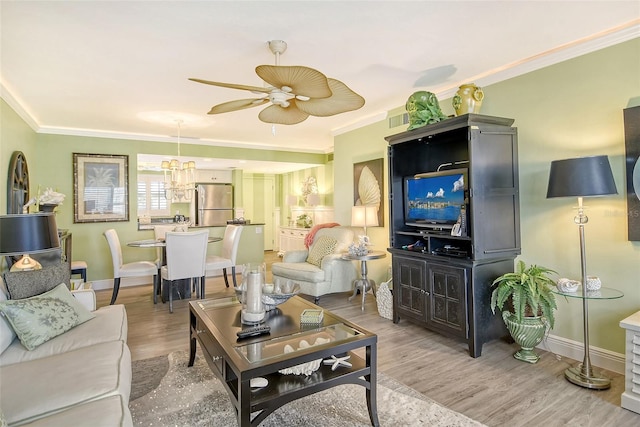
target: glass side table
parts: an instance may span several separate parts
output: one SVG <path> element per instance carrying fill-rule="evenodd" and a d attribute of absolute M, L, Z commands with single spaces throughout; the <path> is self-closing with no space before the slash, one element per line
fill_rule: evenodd
<path fill-rule="evenodd" d="M 583 288 L 581 284 L 575 292 L 564 292 L 557 290 L 551 290 L 556 294 L 571 298 L 577 298 L 582 299 L 583 303 L 584 343 L 584 357 L 583 362 L 576 365 L 565 370 L 565 378 L 572 383 L 587 388 L 600 390 L 609 388 L 611 384 L 611 379 L 601 376 L 593 370 L 590 359 L 589 350 L 588 304 L 588 300 L 604 300 L 617 299 L 623 297 L 624 293 L 615 289 L 603 287 L 597 290 L 583 292 Z"/>

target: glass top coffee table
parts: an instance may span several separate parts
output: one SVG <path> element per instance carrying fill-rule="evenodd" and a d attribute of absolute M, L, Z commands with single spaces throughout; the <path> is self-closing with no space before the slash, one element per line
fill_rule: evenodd
<path fill-rule="evenodd" d="M 235 295 L 220 297 L 190 302 L 190 355 L 189 366 L 193 366 L 196 354 L 196 340 L 200 345 L 204 357 L 213 372 L 224 385 L 236 410 L 239 426 L 256 426 L 275 410 L 293 400 L 343 384 L 356 384 L 364 387 L 370 420 L 373 426 L 378 426 L 376 399 L 377 339 L 376 335 L 324 309 L 322 324 L 310 325 L 300 323 L 300 315 L 303 310 L 321 308 L 297 296 L 266 313 L 265 323 L 271 327 L 271 333 L 239 340 L 235 334 L 243 327 L 240 320 L 241 304 Z M 321 363 L 328 359 L 334 360 L 348 355 L 351 366 Z M 268 386 L 251 389 L 251 379 L 261 377 L 268 380 Z M 309 376 L 280 373 L 317 368 Z M 354 353 L 355 349 L 364 349 L 364 359 Z"/>

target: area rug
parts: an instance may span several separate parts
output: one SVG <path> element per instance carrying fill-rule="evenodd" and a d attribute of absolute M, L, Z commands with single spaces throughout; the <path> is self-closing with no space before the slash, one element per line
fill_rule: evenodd
<path fill-rule="evenodd" d="M 227 427 L 237 426 L 235 412 L 222 385 L 215 377 L 202 357 L 198 356 L 194 367 L 187 368 L 188 354 L 185 350 L 156 358 L 133 362 L 133 376 L 130 408 L 135 426 L 204 426 Z M 292 402 L 273 412 L 262 422 L 261 426 L 268 427 L 297 426 L 324 426 L 341 427 L 370 426 L 364 388 L 356 385 L 342 385 Z M 474 420 L 440 405 L 418 392 L 382 374 L 378 374 L 378 415 L 381 426 L 484 426 Z"/>

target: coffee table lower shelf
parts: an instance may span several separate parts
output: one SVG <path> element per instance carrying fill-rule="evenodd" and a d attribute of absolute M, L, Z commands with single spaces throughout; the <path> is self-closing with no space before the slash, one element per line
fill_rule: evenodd
<path fill-rule="evenodd" d="M 274 373 L 262 376 L 269 381 L 268 385 L 262 389 L 252 390 L 251 395 L 251 413 L 259 412 L 251 422 L 258 424 L 272 412 L 276 409 L 294 400 L 343 384 L 357 384 L 368 388 L 368 382 L 361 377 L 370 375 L 371 370 L 360 357 L 349 351 L 350 358 L 349 362 L 353 364 L 351 368 L 342 366 L 333 371 L 330 365 L 321 365 L 319 369 L 309 376 L 301 375 L 286 375 L 278 373 Z M 238 382 L 237 378 L 226 382 L 226 386 L 237 404 L 238 388 Z"/>

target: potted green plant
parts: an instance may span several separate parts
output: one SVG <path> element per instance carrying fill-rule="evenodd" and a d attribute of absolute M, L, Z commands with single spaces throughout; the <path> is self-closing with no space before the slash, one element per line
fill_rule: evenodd
<path fill-rule="evenodd" d="M 308 228 L 312 228 L 313 222 L 312 217 L 307 214 L 302 214 L 296 218 L 296 223 L 298 227 Z"/>
<path fill-rule="evenodd" d="M 495 286 L 491 298 L 491 309 L 495 313 L 496 308 L 502 310 L 502 317 L 512 337 L 522 348 L 513 355 L 516 359 L 531 363 L 535 363 L 540 359 L 533 349 L 542 341 L 546 331 L 554 326 L 555 319 L 554 311 L 557 307 L 555 296 L 551 289 L 556 283 L 548 276 L 555 271 L 545 267 L 534 265 L 527 266 L 523 261 L 519 261 L 515 272 L 504 274 L 494 280 L 491 287 Z"/>

